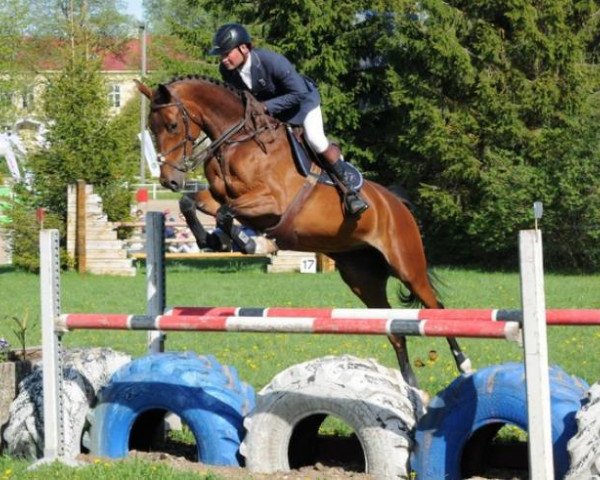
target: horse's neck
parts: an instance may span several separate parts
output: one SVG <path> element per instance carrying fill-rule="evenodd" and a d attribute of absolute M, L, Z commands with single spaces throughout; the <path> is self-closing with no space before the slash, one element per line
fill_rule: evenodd
<path fill-rule="evenodd" d="M 220 136 L 243 119 L 244 115 L 244 108 L 235 95 L 221 87 L 211 85 L 212 88 L 196 89 L 191 98 L 192 110 L 197 110 L 197 114 L 203 119 L 204 129 L 210 138 L 214 140 Z"/>

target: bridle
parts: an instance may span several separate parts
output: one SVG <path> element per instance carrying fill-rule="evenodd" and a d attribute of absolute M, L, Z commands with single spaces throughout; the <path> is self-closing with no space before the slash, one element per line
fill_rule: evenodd
<path fill-rule="evenodd" d="M 241 139 L 234 141 L 230 139 L 244 128 L 251 116 L 248 108 L 245 109 L 245 114 L 241 121 L 235 124 L 227 130 L 207 147 L 200 151 L 195 153 L 195 149 L 208 139 L 208 135 L 200 135 L 194 139 L 190 132 L 190 121 L 198 126 L 203 133 L 202 122 L 192 116 L 186 107 L 176 95 L 174 92 L 170 92 L 174 101 L 165 104 L 151 105 L 152 112 L 169 107 L 177 107 L 181 116 L 185 130 L 184 136 L 181 141 L 166 152 L 162 152 L 157 155 L 157 161 L 161 166 L 167 164 L 171 167 L 183 173 L 186 173 L 193 170 L 198 166 L 218 154 L 220 148 L 224 145 L 230 145 L 236 143 L 244 142 L 255 138 L 268 128 L 255 129 L 247 136 Z M 175 164 L 166 162 L 166 156 L 183 147 L 183 154 L 180 160 Z M 188 155 L 188 144 L 191 144 L 190 155 Z M 264 145 L 257 141 L 264 150 Z"/>

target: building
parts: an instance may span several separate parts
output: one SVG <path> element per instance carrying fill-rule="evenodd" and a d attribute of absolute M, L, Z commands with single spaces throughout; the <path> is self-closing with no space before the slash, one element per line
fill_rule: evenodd
<path fill-rule="evenodd" d="M 45 124 L 41 109 L 41 100 L 47 78 L 60 70 L 60 57 L 57 53 L 60 49 L 59 41 L 35 39 L 28 40 L 40 44 L 29 50 L 37 53 L 33 54 L 40 59 L 36 66 L 37 74 L 23 74 L 29 77 L 24 86 L 14 91 L 2 91 L 0 85 L 0 111 L 11 111 L 0 122 L 0 131 L 16 133 L 28 144 L 39 136 L 41 125 Z M 142 42 L 138 37 L 123 42 L 117 53 L 107 50 L 100 52 L 102 64 L 101 73 L 105 78 L 111 115 L 117 115 L 126 103 L 139 95 L 133 79 L 141 78 Z M 183 49 L 177 47 L 177 39 L 161 38 L 153 46 L 153 37 L 147 37 L 147 51 L 155 53 L 151 56 L 156 59 L 167 51 L 169 55 L 184 59 Z M 150 59 L 149 53 L 148 71 L 156 70 L 156 66 Z M 54 49 L 50 48 L 47 44 L 54 44 Z"/>

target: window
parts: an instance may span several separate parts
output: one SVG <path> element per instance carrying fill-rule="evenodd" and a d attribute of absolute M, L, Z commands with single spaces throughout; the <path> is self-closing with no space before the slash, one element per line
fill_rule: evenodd
<path fill-rule="evenodd" d="M 114 108 L 119 108 L 121 105 L 121 92 L 120 85 L 116 84 L 111 84 L 109 87 L 109 94 L 108 92 L 109 102 L 110 106 Z"/>
<path fill-rule="evenodd" d="M 26 89 L 22 91 L 22 108 L 28 110 L 33 108 L 34 104 L 34 96 L 33 89 L 31 88 L 26 88 Z"/>

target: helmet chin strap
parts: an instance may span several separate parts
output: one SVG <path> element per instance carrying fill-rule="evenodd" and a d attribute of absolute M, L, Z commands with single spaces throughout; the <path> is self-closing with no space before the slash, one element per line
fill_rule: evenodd
<path fill-rule="evenodd" d="M 237 49 L 243 57 L 243 61 L 240 65 L 235 68 L 239 71 L 246 63 L 250 54 L 250 51 L 247 47 L 245 53 L 242 48 L 241 48 L 243 44 L 236 47 Z"/>

